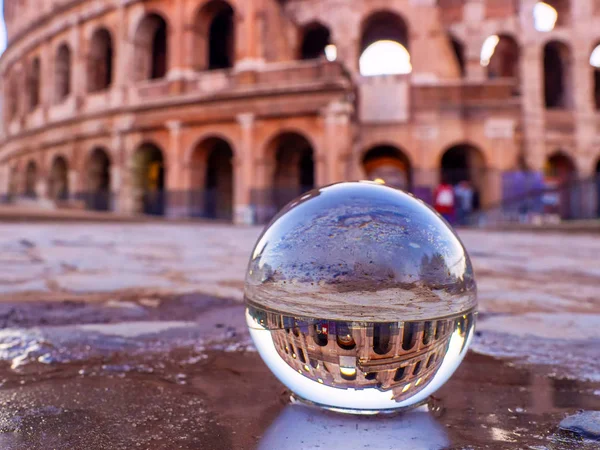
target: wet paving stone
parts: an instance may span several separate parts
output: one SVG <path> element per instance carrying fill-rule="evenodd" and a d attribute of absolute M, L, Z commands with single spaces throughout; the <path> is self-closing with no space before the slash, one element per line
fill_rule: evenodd
<path fill-rule="evenodd" d="M 176 297 L 129 299 L 105 304 L 49 303 L 43 308 L 33 304 L 2 304 L 3 309 L 16 311 L 5 318 L 6 326 L 0 332 L 0 449 L 141 449 L 160 450 L 183 449 L 397 449 L 402 442 L 410 449 L 517 449 L 554 450 L 599 448 L 597 442 L 559 430 L 560 421 L 582 410 L 600 410 L 600 383 L 552 376 L 548 367 L 470 352 L 453 378 L 432 397 L 426 410 L 385 417 L 364 417 L 342 416 L 289 403 L 289 394 L 259 359 L 245 329 L 243 305 L 202 295 L 189 295 Z"/>

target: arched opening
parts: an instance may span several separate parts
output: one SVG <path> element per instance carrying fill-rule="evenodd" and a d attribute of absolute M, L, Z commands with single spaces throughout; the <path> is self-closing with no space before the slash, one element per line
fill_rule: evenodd
<path fill-rule="evenodd" d="M 459 69 L 460 76 L 464 77 L 466 73 L 465 48 L 463 43 L 460 40 L 453 36 L 450 36 L 451 43 L 452 47 L 456 60 L 457 66 Z"/>
<path fill-rule="evenodd" d="M 192 156 L 192 183 L 195 194 L 192 200 L 192 214 L 210 218 L 229 220 L 233 219 L 233 192 L 234 186 L 233 163 L 234 154 L 232 148 L 225 140 L 218 138 L 209 138 L 200 143 L 196 148 Z"/>
<path fill-rule="evenodd" d="M 278 210 L 299 195 L 314 188 L 315 184 L 313 150 L 311 145 L 305 137 L 296 133 L 284 133 L 274 139 L 271 145 L 275 157 L 275 161 L 273 185 L 273 203 Z"/>
<path fill-rule="evenodd" d="M 5 92 L 7 117 L 9 121 L 14 120 L 17 116 L 19 112 L 19 99 L 18 94 L 19 92 L 17 78 L 14 74 L 9 77 Z"/>
<path fill-rule="evenodd" d="M 90 49 L 88 59 L 87 75 L 88 83 L 88 92 L 94 92 L 101 91 L 109 88 L 112 84 L 113 72 L 113 47 L 111 33 L 106 28 L 100 28 L 93 33 L 90 45 Z"/>
<path fill-rule="evenodd" d="M 168 70 L 168 33 L 166 21 L 159 14 L 148 14 L 141 22 L 136 32 L 134 40 L 134 77 L 136 81 L 152 79 L 159 79 L 165 77 Z"/>
<path fill-rule="evenodd" d="M 356 346 L 356 342 L 352 334 L 351 328 L 349 324 L 345 322 L 336 322 L 336 341 L 339 347 L 344 350 L 353 350 Z"/>
<path fill-rule="evenodd" d="M 133 156 L 133 171 L 132 178 L 134 190 L 134 196 L 136 203 L 136 212 L 140 212 L 152 215 L 163 215 L 165 208 L 165 170 L 162 150 L 152 143 L 145 143 L 140 146 Z"/>
<path fill-rule="evenodd" d="M 68 169 L 68 161 L 62 156 L 56 156 L 52 162 L 49 181 L 49 187 L 48 189 L 50 198 L 55 201 L 64 201 L 68 200 L 69 196 Z"/>
<path fill-rule="evenodd" d="M 392 338 L 394 327 L 394 323 L 375 323 L 373 329 L 373 349 L 376 354 L 383 355 L 387 354 L 391 350 L 392 346 Z"/>
<path fill-rule="evenodd" d="M 491 53 L 488 55 L 483 52 L 488 48 L 482 48 L 482 64 L 487 67 L 488 78 L 492 79 L 497 78 L 510 78 L 519 79 L 519 70 L 520 52 L 519 47 L 516 41 L 513 37 L 506 35 L 492 36 L 495 45 L 490 46 Z"/>
<path fill-rule="evenodd" d="M 597 216 L 600 217 L 600 158 L 599 158 L 596 165 L 595 170 L 596 193 L 597 203 Z"/>
<path fill-rule="evenodd" d="M 590 64 L 593 69 L 594 85 L 594 105 L 596 110 L 600 110 L 600 44 L 597 44 L 593 50 L 590 56 Z"/>
<path fill-rule="evenodd" d="M 319 23 L 312 23 L 304 27 L 303 32 L 302 40 L 300 48 L 300 59 L 305 60 L 321 58 L 326 56 L 325 50 L 327 46 L 331 44 L 330 39 L 330 32 L 328 28 Z"/>
<path fill-rule="evenodd" d="M 412 183 L 411 165 L 408 158 L 404 152 L 397 148 L 392 146 L 383 145 L 372 148 L 366 153 L 362 161 L 366 175 L 369 180 L 380 180 L 393 187 L 407 191 L 411 191 Z"/>
<path fill-rule="evenodd" d="M 60 45 L 57 51 L 55 65 L 55 89 L 56 101 L 60 102 L 67 98 L 71 92 L 71 53 L 70 49 L 66 43 Z"/>
<path fill-rule="evenodd" d="M 566 154 L 561 151 L 558 151 L 554 153 L 547 159 L 545 171 L 546 176 L 554 180 L 561 185 L 573 180 L 576 174 L 576 169 L 573 160 Z"/>
<path fill-rule="evenodd" d="M 204 6 L 199 12 L 196 18 L 194 27 L 195 43 L 195 65 L 198 70 L 210 70 L 223 69 L 233 67 L 235 56 L 235 29 L 234 10 L 226 1 L 220 0 L 213 0 Z"/>
<path fill-rule="evenodd" d="M 557 26 L 568 26 L 570 19 L 570 0 L 545 0 L 543 1 L 538 1 L 534 6 L 533 12 L 534 26 L 537 31 L 544 32 L 552 31 Z"/>
<path fill-rule="evenodd" d="M 29 95 L 28 102 L 28 110 L 31 111 L 35 109 L 39 105 L 40 99 L 40 90 L 41 74 L 40 59 L 36 56 L 31 62 L 28 72 L 27 81 L 27 90 Z"/>
<path fill-rule="evenodd" d="M 111 162 L 107 151 L 102 148 L 96 148 L 90 155 L 87 166 L 87 191 L 85 195 L 86 204 L 88 209 L 103 211 L 107 211 L 111 209 L 111 183 L 110 170 Z"/>
<path fill-rule="evenodd" d="M 36 183 L 37 185 L 37 164 L 33 161 L 29 161 L 26 167 L 25 177 L 24 196 L 30 198 L 36 198 L 37 196 Z"/>
<path fill-rule="evenodd" d="M 455 190 L 460 187 L 459 191 L 465 198 L 456 198 L 455 204 L 456 208 L 461 210 L 460 212 L 465 215 L 480 208 L 481 204 L 481 196 L 485 188 L 486 176 L 486 166 L 483 154 L 478 148 L 468 144 L 460 144 L 447 149 L 444 153 L 441 160 L 441 179 L 442 183 L 454 186 Z"/>
<path fill-rule="evenodd" d="M 546 108 L 569 109 L 573 106 L 571 63 L 571 51 L 567 45 L 558 41 L 549 41 L 544 48 L 544 95 Z"/>
<path fill-rule="evenodd" d="M 409 50 L 409 35 L 407 25 L 401 17 L 393 13 L 385 11 L 381 11 L 373 14 L 363 22 L 360 45 L 360 53 L 359 67 L 361 75 L 366 76 L 402 74 L 406 74 L 412 71 Z"/>
<path fill-rule="evenodd" d="M 16 164 L 9 168 L 9 172 L 7 200 L 11 201 L 15 199 L 19 193 L 19 179 L 20 177 L 19 168 Z"/>
<path fill-rule="evenodd" d="M 545 166 L 545 183 L 547 188 L 551 190 L 544 198 L 544 207 L 546 213 L 559 215 L 563 219 L 567 219 L 572 218 L 573 209 L 576 207 L 577 199 L 573 197 L 577 193 L 570 188 L 571 182 L 576 179 L 576 167 L 572 158 L 562 151 L 557 151 L 548 157 Z"/>

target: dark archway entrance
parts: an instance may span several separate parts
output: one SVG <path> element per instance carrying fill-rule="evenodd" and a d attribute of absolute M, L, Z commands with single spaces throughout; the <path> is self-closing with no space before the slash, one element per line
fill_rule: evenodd
<path fill-rule="evenodd" d="M 133 184 L 137 207 L 136 208 L 137 212 L 153 215 L 164 215 L 166 199 L 165 190 L 165 171 L 163 154 L 160 148 L 153 144 L 149 143 L 142 144 L 133 156 Z"/>
<path fill-rule="evenodd" d="M 596 192 L 597 204 L 597 216 L 600 217 L 600 158 L 596 164 L 595 175 Z"/>
<path fill-rule="evenodd" d="M 455 56 L 457 65 L 459 69 L 460 77 L 464 77 L 466 73 L 465 48 L 463 43 L 460 40 L 453 36 L 450 36 L 452 48 Z"/>
<path fill-rule="evenodd" d="M 134 43 L 135 50 L 134 55 L 134 79 L 137 81 L 152 79 L 159 79 L 166 76 L 168 69 L 168 33 L 166 21 L 159 14 L 150 14 L 142 20 L 135 34 Z"/>
<path fill-rule="evenodd" d="M 101 91 L 109 88 L 112 84 L 113 66 L 113 51 L 112 38 L 110 32 L 104 28 L 100 28 L 94 32 L 90 44 L 90 50 L 88 60 L 87 76 L 88 82 L 88 92 L 94 92 Z"/>
<path fill-rule="evenodd" d="M 545 170 L 545 182 L 548 189 L 553 190 L 554 194 L 549 193 L 544 199 L 544 204 L 545 212 L 551 214 L 558 214 L 563 219 L 573 218 L 578 203 L 577 194 L 577 190 L 573 188 L 572 184 L 576 179 L 576 168 L 574 162 L 569 156 L 558 150 L 547 159 Z"/>
<path fill-rule="evenodd" d="M 111 209 L 111 192 L 110 169 L 111 163 L 107 151 L 101 148 L 95 148 L 90 157 L 87 166 L 87 189 L 85 201 L 88 209 L 103 211 L 107 211 Z"/>
<path fill-rule="evenodd" d="M 234 153 L 231 147 L 225 140 L 218 138 L 208 138 L 197 146 L 192 156 L 192 183 L 193 189 L 191 206 L 193 215 L 216 219 L 229 220 L 233 218 L 234 185 L 233 162 Z"/>
<path fill-rule="evenodd" d="M 55 98 L 57 103 L 59 103 L 66 99 L 71 93 L 71 51 L 67 44 L 63 43 L 58 49 L 56 56 L 55 67 Z"/>
<path fill-rule="evenodd" d="M 330 43 L 330 32 L 328 28 L 319 23 L 311 23 L 305 27 L 304 26 L 299 58 L 304 60 L 315 59 L 325 57 L 325 49 Z"/>
<path fill-rule="evenodd" d="M 205 5 L 197 14 L 194 25 L 194 65 L 197 70 L 213 70 L 229 68 L 233 67 L 235 59 L 235 14 L 233 9 L 226 1 L 220 0 L 212 0 Z"/>
<path fill-rule="evenodd" d="M 393 187 L 407 191 L 410 191 L 412 187 L 412 177 L 410 161 L 404 152 L 393 146 L 377 146 L 365 153 L 362 163 L 368 179 L 373 180 L 380 180 Z"/>
<path fill-rule="evenodd" d="M 41 71 L 40 61 L 39 57 L 35 57 L 32 61 L 30 65 L 27 77 L 28 101 L 28 110 L 32 111 L 39 105 L 40 99 Z"/>
<path fill-rule="evenodd" d="M 33 199 L 37 197 L 37 192 L 36 188 L 37 182 L 37 164 L 33 161 L 29 161 L 26 168 L 25 176 L 25 180 L 24 193 L 25 197 Z"/>
<path fill-rule="evenodd" d="M 472 210 L 478 210 L 481 206 L 481 198 L 484 193 L 487 173 L 485 161 L 483 154 L 478 148 L 468 144 L 459 144 L 450 148 L 443 154 L 441 162 L 441 182 L 456 186 L 464 182 L 468 183 L 473 190 Z"/>
<path fill-rule="evenodd" d="M 68 165 L 67 160 L 62 156 L 57 156 L 52 162 L 49 183 L 49 195 L 52 200 L 57 201 L 65 201 L 69 198 Z"/>
<path fill-rule="evenodd" d="M 515 79 L 515 90 L 518 86 L 520 76 L 519 72 L 520 68 L 520 50 L 517 42 L 512 36 L 504 35 L 500 35 L 498 42 L 490 59 L 487 69 L 488 79 L 501 78 L 511 78 Z"/>
<path fill-rule="evenodd" d="M 272 147 L 275 158 L 275 163 L 273 183 L 273 203 L 277 210 L 281 209 L 285 205 L 299 195 L 314 188 L 315 184 L 313 150 L 311 145 L 305 137 L 297 133 L 284 133 L 276 138 L 272 143 Z"/>
<path fill-rule="evenodd" d="M 546 108 L 563 109 L 569 109 L 573 106 L 572 83 L 571 64 L 572 60 L 571 55 L 571 51 L 567 45 L 558 41 L 549 41 L 544 48 L 544 95 Z"/>

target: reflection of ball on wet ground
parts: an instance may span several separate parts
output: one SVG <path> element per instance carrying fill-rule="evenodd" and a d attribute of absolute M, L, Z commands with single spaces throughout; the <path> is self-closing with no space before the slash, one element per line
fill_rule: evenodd
<path fill-rule="evenodd" d="M 290 203 L 271 223 L 260 237 L 251 256 L 246 279 L 245 292 L 249 328 L 260 354 L 277 377 L 301 399 L 331 408 L 375 411 L 403 408 L 421 403 L 450 377 L 464 356 L 473 330 L 476 304 L 476 286 L 470 261 L 462 244 L 449 226 L 426 204 L 403 192 L 377 183 L 355 182 L 337 184 L 310 192 Z"/>

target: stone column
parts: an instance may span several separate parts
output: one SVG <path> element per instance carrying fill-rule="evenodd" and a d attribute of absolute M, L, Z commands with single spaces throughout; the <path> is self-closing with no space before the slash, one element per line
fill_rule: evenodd
<path fill-rule="evenodd" d="M 264 64 L 264 50 L 262 46 L 265 39 L 263 35 L 265 14 L 262 0 L 255 0 L 240 3 L 237 12 L 235 19 L 235 71 L 255 71 L 260 69 Z"/>
<path fill-rule="evenodd" d="M 480 26 L 485 16 L 485 5 L 484 0 L 468 0 L 464 6 L 464 18 L 467 28 L 467 36 L 465 42 L 465 70 L 467 79 L 480 81 L 487 79 L 487 69 L 481 65 L 481 50 L 483 42 L 481 38 Z"/>
<path fill-rule="evenodd" d="M 133 124 L 134 118 L 131 116 L 123 116 L 117 123 L 112 136 L 113 161 L 111 167 L 111 182 L 112 210 L 121 214 L 125 214 L 132 215 L 136 213 L 136 205 L 134 200 L 132 173 L 132 158 L 128 157 L 126 136 Z"/>
<path fill-rule="evenodd" d="M 86 95 L 87 88 L 86 59 L 83 42 L 84 37 L 81 31 L 81 24 L 77 23 L 72 29 L 72 38 L 71 40 L 73 44 L 72 51 L 71 85 L 71 90 L 75 100 L 75 110 L 80 110 Z"/>
<path fill-rule="evenodd" d="M 543 76 L 543 50 L 540 44 L 536 42 L 528 42 L 521 48 L 521 91 L 523 110 L 523 127 L 525 150 L 525 158 L 528 168 L 535 171 L 543 171 L 546 150 L 545 111 L 543 92 L 544 81 Z"/>
<path fill-rule="evenodd" d="M 167 158 L 168 164 L 165 168 L 166 183 L 165 188 L 165 197 L 166 201 L 165 210 L 165 215 L 170 218 L 180 218 L 189 216 L 189 205 L 187 199 L 188 192 L 186 186 L 182 161 L 183 161 L 183 149 L 181 140 L 183 125 L 181 121 L 176 120 L 166 121 L 166 127 L 169 132 L 169 147 L 167 151 Z"/>
<path fill-rule="evenodd" d="M 237 115 L 237 120 L 241 130 L 241 146 L 236 151 L 234 162 L 234 223 L 248 225 L 255 223 L 255 205 L 252 204 L 252 190 L 261 188 L 255 185 L 256 181 L 253 177 L 253 159 L 254 149 L 255 115 L 251 113 L 243 113 Z"/>
<path fill-rule="evenodd" d="M 133 44 L 128 35 L 129 23 L 127 19 L 127 12 L 125 2 L 120 2 L 117 11 L 117 25 L 114 43 L 116 56 L 114 62 L 113 96 L 117 104 L 124 105 L 127 101 L 127 89 L 132 76 L 133 71 L 128 69 L 133 65 Z"/>
<path fill-rule="evenodd" d="M 350 118 L 353 110 L 352 105 L 346 102 L 340 101 L 336 101 L 329 104 L 321 113 L 324 129 L 323 147 L 319 156 L 323 157 L 325 162 L 324 173 L 319 175 L 320 181 L 317 185 L 328 184 L 345 180 L 348 173 L 348 167 L 352 153 L 352 126 Z"/>
<path fill-rule="evenodd" d="M 169 54 L 169 70 L 167 75 L 168 79 L 175 80 L 182 78 L 186 68 L 186 51 L 187 51 L 185 38 L 186 32 L 185 1 L 174 2 L 175 15 L 174 13 L 174 23 L 169 29 L 171 34 L 168 36 Z"/>

